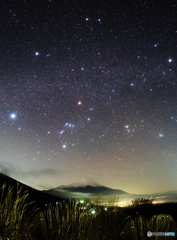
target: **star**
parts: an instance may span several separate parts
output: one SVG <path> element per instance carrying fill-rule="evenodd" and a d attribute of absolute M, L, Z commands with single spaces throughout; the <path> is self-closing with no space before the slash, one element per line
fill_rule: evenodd
<path fill-rule="evenodd" d="M 65 144 L 61 147 L 64 149 L 66 149 L 66 145 Z"/>
<path fill-rule="evenodd" d="M 81 105 L 83 103 L 80 101 L 78 101 L 78 105 Z"/>
<path fill-rule="evenodd" d="M 162 138 L 163 136 L 163 134 L 161 133 L 159 133 L 159 137 Z"/>
<path fill-rule="evenodd" d="M 75 127 L 75 125 L 70 123 L 65 123 L 65 127 L 67 127 L 71 128 Z M 63 131 L 62 134 L 64 131 L 63 129 Z"/>
<path fill-rule="evenodd" d="M 134 86 L 133 82 L 132 84 L 131 82 L 131 86 Z"/>
<path fill-rule="evenodd" d="M 35 55 L 38 56 L 39 54 L 39 52 L 35 52 Z"/>
<path fill-rule="evenodd" d="M 11 113 L 10 117 L 12 118 L 10 119 L 16 119 L 16 114 L 15 113 Z"/>
<path fill-rule="evenodd" d="M 171 64 L 172 60 L 171 57 L 170 59 L 169 57 L 168 62 L 170 62 Z"/>

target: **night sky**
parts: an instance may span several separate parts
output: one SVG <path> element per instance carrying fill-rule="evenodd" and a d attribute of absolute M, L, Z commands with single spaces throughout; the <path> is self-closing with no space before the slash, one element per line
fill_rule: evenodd
<path fill-rule="evenodd" d="M 27 0 L 19 1 L 5 0 L 0 2 L 0 171 L 24 183 L 40 190 L 76 182 L 83 178 L 90 178 L 106 186 L 123 190 L 130 193 L 150 194 L 158 192 L 177 190 L 177 62 L 177 5 L 176 1 L 141 0 L 137 1 L 95 1 L 47 0 L 37 1 Z"/>

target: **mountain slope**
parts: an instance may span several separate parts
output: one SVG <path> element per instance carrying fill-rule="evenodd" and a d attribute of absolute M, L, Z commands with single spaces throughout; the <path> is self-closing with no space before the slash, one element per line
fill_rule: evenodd
<path fill-rule="evenodd" d="M 29 199 L 30 201 L 34 201 L 36 202 L 38 206 L 43 206 L 47 203 L 55 203 L 57 201 L 63 201 L 63 199 L 59 194 L 57 197 L 52 195 L 49 194 L 51 193 L 45 193 L 47 192 L 37 190 L 18 181 L 12 178 L 1 173 L 0 174 L 0 189 L 3 186 L 4 182 L 8 185 L 10 185 L 14 188 L 14 192 L 16 190 L 17 186 L 17 182 L 19 182 L 20 186 L 22 186 L 24 191 L 28 191 L 29 193 Z"/>

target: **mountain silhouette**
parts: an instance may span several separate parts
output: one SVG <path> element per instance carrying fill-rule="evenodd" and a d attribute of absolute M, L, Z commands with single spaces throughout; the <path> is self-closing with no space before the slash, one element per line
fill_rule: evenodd
<path fill-rule="evenodd" d="M 29 201 L 35 201 L 37 205 L 38 206 L 42 207 L 45 206 L 46 203 L 54 203 L 60 201 L 64 202 L 62 196 L 58 195 L 56 196 L 49 194 L 51 193 L 46 193 L 46 192 L 35 189 L 16 180 L 8 176 L 1 173 L 0 174 L 0 190 L 3 185 L 5 182 L 8 187 L 9 185 L 13 187 L 14 191 L 16 191 L 17 187 L 17 183 L 19 183 L 21 187 L 22 186 L 24 191 L 28 191 L 29 195 L 28 197 Z M 66 201 L 67 201 L 67 199 L 65 199 Z M 69 200 L 68 198 L 68 202 Z"/>
<path fill-rule="evenodd" d="M 71 192 L 74 193 L 74 192 L 81 193 L 95 194 L 110 195 L 130 195 L 126 192 L 118 189 L 113 189 L 102 185 L 91 179 L 87 178 L 84 178 L 80 180 L 82 181 L 77 182 L 67 185 L 62 185 L 56 188 L 50 189 L 44 192 L 46 192 L 51 194 L 55 194 L 55 195 L 61 191 Z"/>

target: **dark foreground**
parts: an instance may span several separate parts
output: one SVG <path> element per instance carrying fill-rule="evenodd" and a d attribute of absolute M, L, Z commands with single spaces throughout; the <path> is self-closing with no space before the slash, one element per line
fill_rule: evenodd
<path fill-rule="evenodd" d="M 1 189 L 0 196 L 0 239 L 5 240 L 56 240 L 116 240 L 123 239 L 128 240 L 161 239 L 177 239 L 177 204 L 173 203 L 163 204 L 138 204 L 138 202 L 133 206 L 125 208 L 111 207 L 106 208 L 85 203 L 81 204 L 76 202 L 70 203 L 62 203 L 60 202 L 46 206 L 41 207 L 29 198 L 29 193 L 24 191 L 22 187 L 18 184 L 16 188 L 4 184 Z M 171 232 L 173 236 L 156 236 L 147 237 L 147 231 L 156 232 Z"/>

